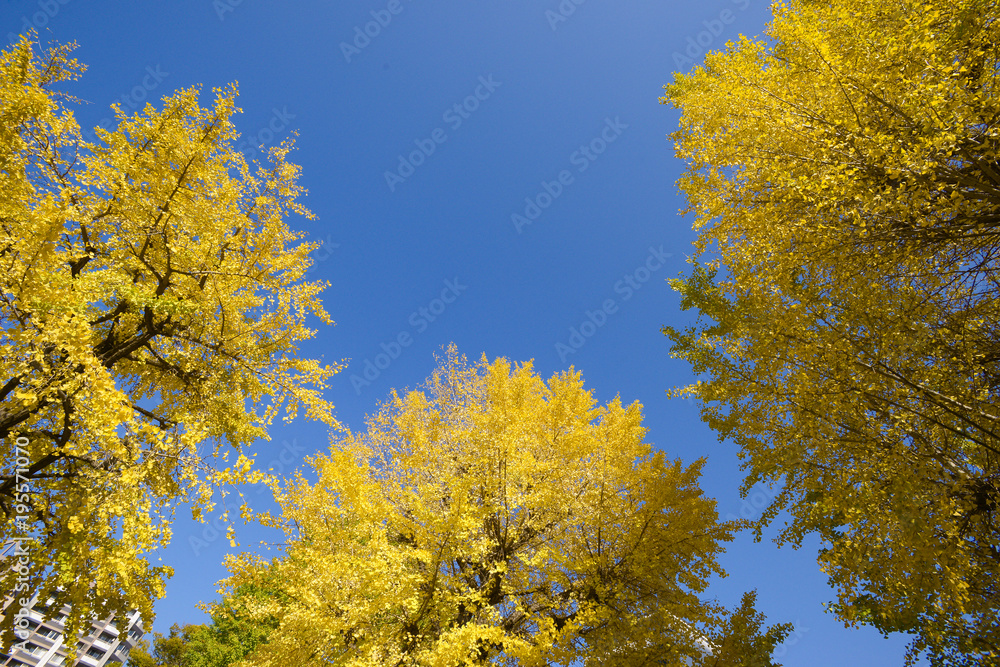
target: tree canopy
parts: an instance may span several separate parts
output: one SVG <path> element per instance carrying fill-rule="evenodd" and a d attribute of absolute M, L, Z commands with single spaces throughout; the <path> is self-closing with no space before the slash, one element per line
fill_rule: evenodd
<path fill-rule="evenodd" d="M 778 541 L 799 543 L 807 532 L 824 539 L 818 561 L 838 593 L 832 607 L 847 623 L 870 623 L 881 630 L 913 632 L 912 657 L 926 649 L 939 661 L 979 665 L 1000 657 L 998 499 L 1000 495 L 1000 343 L 997 259 L 1000 254 L 1000 109 L 997 97 L 1000 12 L 993 0 L 907 0 L 884 2 L 795 0 L 774 6 L 775 17 L 764 40 L 743 38 L 668 86 L 664 100 L 683 111 L 675 145 L 688 167 L 680 181 L 700 234 L 691 274 L 675 283 L 685 307 L 698 309 L 698 322 L 691 328 L 667 327 L 674 355 L 690 361 L 701 380 L 679 391 L 705 400 L 703 415 L 720 436 L 739 444 L 747 472 L 744 491 L 762 481 L 781 489 L 757 530 L 786 508 L 791 515 Z"/>
<path fill-rule="evenodd" d="M 172 625 L 168 635 L 155 634 L 151 648 L 147 640 L 142 646 L 133 649 L 129 657 L 129 664 L 133 667 L 230 667 L 267 640 L 276 623 L 274 618 L 259 618 L 246 611 L 247 601 L 258 601 L 283 594 L 272 585 L 267 588 L 252 586 L 242 587 L 214 606 L 209 624 L 198 624 Z"/>
<path fill-rule="evenodd" d="M 283 596 L 246 603 L 249 611 L 277 623 L 267 640 L 240 665 L 420 665 L 446 667 L 468 664 L 715 665 L 771 664 L 768 656 L 789 630 L 782 625 L 762 633 L 751 595 L 726 626 L 723 608 L 700 598 L 710 576 L 723 574 L 716 558 L 737 525 L 718 521 L 713 500 L 705 498 L 696 483 L 703 460 L 686 467 L 646 444 L 640 404 L 614 401 L 600 407 L 572 369 L 543 382 L 528 363 L 513 367 L 505 358 L 470 365 L 451 348 L 424 388 L 399 396 L 396 391 L 369 422 L 367 432 L 336 439 L 330 452 L 311 459 L 317 478 L 313 484 L 301 475 L 284 485 L 272 482 L 282 513 L 261 515 L 261 522 L 286 532 L 282 555 L 268 562 L 249 554 L 228 558 L 231 577 L 222 584 L 229 594 L 243 586 L 276 586 Z"/>
<path fill-rule="evenodd" d="M 119 124 L 112 131 L 97 129 L 97 143 L 84 142 L 63 88 L 85 69 L 71 55 L 73 44 L 41 52 L 29 35 L 0 54 L 0 448 L 0 541 L 28 536 L 31 588 L 43 597 L 60 587 L 73 612 L 67 633 L 74 634 L 81 619 L 138 609 L 148 624 L 171 568 L 149 563 L 148 554 L 169 541 L 172 516 L 179 503 L 191 503 L 196 517 L 213 506 L 213 493 L 221 483 L 251 477 L 247 448 L 279 413 L 289 420 L 299 412 L 333 425 L 332 407 L 319 394 L 336 368 L 298 357 L 298 344 L 314 335 L 305 322 L 310 316 L 331 323 L 317 298 L 325 283 L 302 281 L 313 247 L 285 224 L 289 214 L 312 215 L 300 204 L 299 168 L 286 160 L 291 145 L 271 149 L 269 165 L 249 165 L 235 147 L 235 87 L 214 90 L 215 100 L 207 109 L 199 105 L 199 88 L 181 90 L 131 116 L 114 106 Z M 14 590 L 14 571 L 4 568 L 0 581 L 4 590 Z"/>

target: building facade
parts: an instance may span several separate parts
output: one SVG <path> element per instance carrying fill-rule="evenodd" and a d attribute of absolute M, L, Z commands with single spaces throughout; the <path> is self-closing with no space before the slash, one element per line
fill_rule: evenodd
<path fill-rule="evenodd" d="M 80 636 L 76 642 L 68 643 L 64 634 L 64 622 L 70 610 L 68 605 L 58 605 L 50 598 L 48 604 L 35 602 L 31 607 L 27 618 L 29 634 L 25 640 L 0 652 L 0 665 L 15 667 L 68 667 L 74 664 L 74 659 L 79 656 L 78 665 L 85 667 L 102 667 L 120 665 L 126 662 L 130 651 L 141 639 L 144 633 L 138 613 L 134 612 L 128 615 L 123 622 L 115 623 L 113 617 L 92 622 L 89 633 Z M 15 611 L 14 600 L 10 597 L 5 600 L 0 622 L 12 622 Z"/>
<path fill-rule="evenodd" d="M 26 619 L 28 635 L 25 639 L 10 647 L 0 647 L 0 666 L 21 667 L 68 667 L 75 663 L 83 667 L 109 667 L 120 666 L 127 661 L 129 653 L 142 638 L 144 632 L 138 612 L 132 612 L 122 619 L 116 619 L 112 616 L 106 619 L 93 621 L 88 633 L 81 633 L 76 641 L 67 641 L 64 632 L 64 623 L 70 611 L 69 605 L 60 604 L 54 599 L 40 600 L 35 596 L 28 607 Z M 0 624 L 13 624 L 16 616 L 22 609 L 13 596 L 7 596 L 0 611 Z M 8 549 L 3 549 L 0 555 L 0 561 L 9 556 Z"/>

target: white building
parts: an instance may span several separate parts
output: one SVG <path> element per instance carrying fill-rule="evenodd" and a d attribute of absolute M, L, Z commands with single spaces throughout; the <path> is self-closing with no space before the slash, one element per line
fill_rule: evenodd
<path fill-rule="evenodd" d="M 114 617 L 93 621 L 88 634 L 81 633 L 75 643 L 67 643 L 64 633 L 64 623 L 70 611 L 69 605 L 60 605 L 51 597 L 47 600 L 38 600 L 36 595 L 29 606 L 27 619 L 29 634 L 26 639 L 11 647 L 0 647 L 0 666 L 55 667 L 71 666 L 78 655 L 79 659 L 77 664 L 83 667 L 110 667 L 119 666 L 126 662 L 130 651 L 141 639 L 144 633 L 138 612 L 132 612 L 119 622 L 113 623 Z M 0 616 L 0 623 L 12 623 L 19 606 L 14 605 L 14 598 L 9 596 L 4 600 Z M 9 554 L 5 548 L 0 550 L 0 562 Z"/>

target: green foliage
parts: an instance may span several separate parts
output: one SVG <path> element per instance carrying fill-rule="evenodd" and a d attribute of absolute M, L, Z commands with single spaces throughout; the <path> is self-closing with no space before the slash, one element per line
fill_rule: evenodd
<path fill-rule="evenodd" d="M 148 639 L 143 639 L 130 651 L 128 659 L 126 663 L 126 667 L 157 667 L 156 659 L 150 654 L 150 645 Z"/>
<path fill-rule="evenodd" d="M 237 663 L 261 644 L 265 643 L 277 624 L 275 619 L 265 617 L 261 619 L 248 611 L 248 605 L 254 606 L 272 597 L 280 598 L 281 593 L 272 587 L 249 584 L 238 589 L 235 593 L 212 606 L 211 621 L 207 624 L 189 624 L 172 626 L 167 637 L 156 633 L 151 656 L 148 645 L 134 649 L 129 659 L 137 667 L 228 667 Z"/>
<path fill-rule="evenodd" d="M 191 633 L 204 626 L 185 625 L 181 627 L 175 624 L 170 628 L 169 635 L 165 637 L 159 634 L 155 636 L 153 656 L 158 667 L 186 667 L 187 641 Z"/>

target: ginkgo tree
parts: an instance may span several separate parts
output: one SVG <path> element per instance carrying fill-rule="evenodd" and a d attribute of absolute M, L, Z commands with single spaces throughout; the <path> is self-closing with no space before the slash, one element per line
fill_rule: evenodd
<path fill-rule="evenodd" d="M 710 576 L 723 574 L 716 558 L 738 525 L 717 520 L 714 500 L 704 497 L 697 483 L 703 460 L 686 467 L 646 444 L 640 404 L 614 401 L 600 407 L 572 369 L 543 382 L 528 363 L 514 367 L 505 359 L 470 364 L 451 347 L 423 389 L 392 396 L 369 421 L 368 431 L 336 439 L 329 453 L 309 460 L 318 479 L 311 484 L 301 474 L 286 483 L 271 481 L 282 512 L 258 517 L 263 524 L 286 531 L 281 555 L 268 561 L 249 553 L 227 559 L 231 577 L 222 584 L 226 597 L 249 587 L 281 591 L 266 599 L 244 600 L 243 613 L 274 625 L 266 641 L 239 665 L 455 666 L 480 664 L 695 665 L 771 665 L 770 654 L 790 629 L 784 624 L 762 632 L 751 593 L 731 616 L 715 603 L 700 598 Z"/>
<path fill-rule="evenodd" d="M 213 507 L 220 484 L 255 477 L 246 449 L 278 414 L 289 420 L 300 412 L 335 426 L 332 408 L 320 395 L 326 381 L 338 368 L 298 357 L 299 344 L 313 335 L 306 318 L 331 323 L 317 298 L 325 283 L 302 281 L 313 247 L 285 224 L 289 214 L 312 215 L 300 203 L 299 168 L 286 160 L 290 144 L 271 150 L 269 164 L 250 166 L 235 148 L 236 87 L 218 89 L 209 108 L 200 107 L 198 87 L 182 90 L 131 116 L 116 107 L 117 128 L 97 131 L 96 143 L 84 142 L 63 88 L 85 69 L 71 56 L 72 44 L 43 51 L 29 34 L 0 55 L 0 541 L 25 537 L 27 572 L 1 568 L 0 589 L 25 591 L 44 598 L 60 587 L 59 599 L 73 606 L 67 634 L 73 636 L 81 620 L 137 608 L 148 623 L 171 568 L 151 563 L 149 554 L 167 543 L 177 504 L 190 502 L 196 517 Z"/>
<path fill-rule="evenodd" d="M 747 472 L 744 491 L 758 483 L 777 484 L 779 491 L 757 531 L 784 509 L 791 515 L 778 540 L 798 544 L 808 532 L 824 538 L 818 561 L 838 593 L 832 608 L 845 621 L 914 634 L 910 658 L 924 651 L 947 664 L 991 664 L 1000 658 L 1000 514 L 1000 328 L 1000 103 L 997 98 L 1000 9 L 994 0 L 796 1 L 776 4 L 766 40 L 740 39 L 687 74 L 678 74 L 662 101 L 682 109 L 676 149 L 688 166 L 680 181 L 700 230 L 692 273 L 675 283 L 685 308 L 698 309 L 698 323 L 689 329 L 666 327 L 675 355 L 691 362 L 701 381 L 681 390 L 705 401 L 704 418 L 722 436 L 739 444 Z"/>

